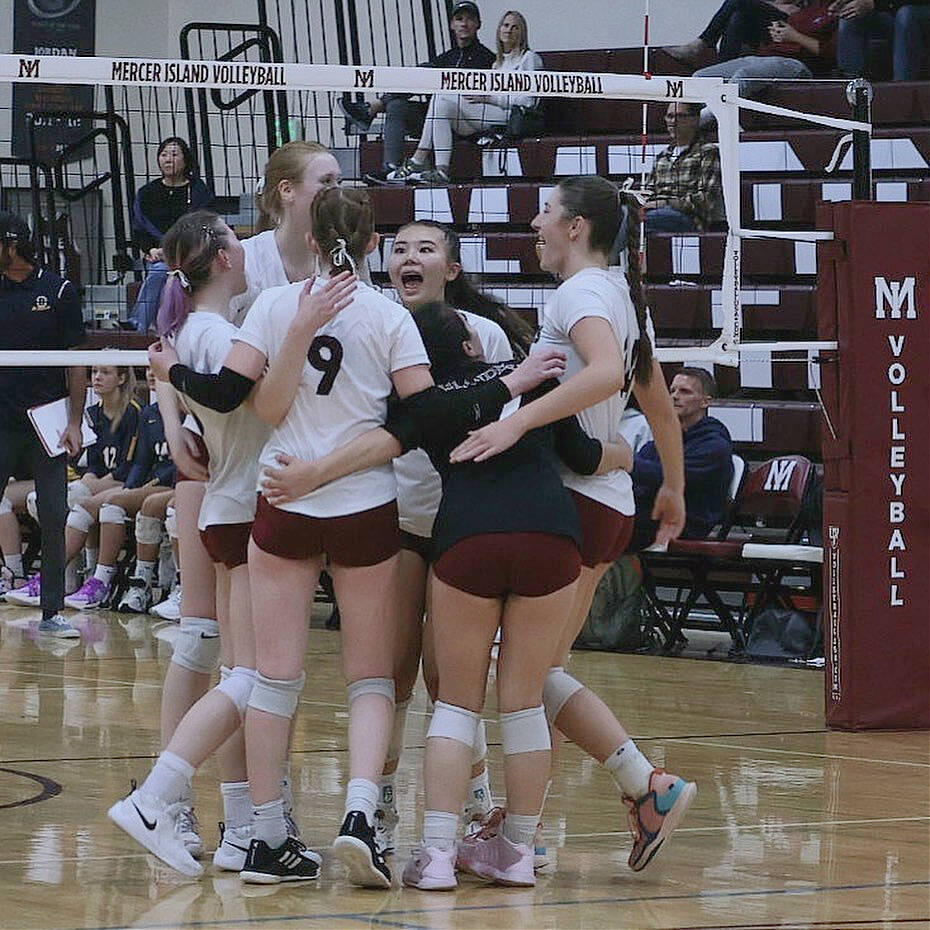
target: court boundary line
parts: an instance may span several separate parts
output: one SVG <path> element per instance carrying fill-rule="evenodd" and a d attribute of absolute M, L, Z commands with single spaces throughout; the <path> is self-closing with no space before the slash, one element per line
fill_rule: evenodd
<path fill-rule="evenodd" d="M 912 762 L 908 761 L 858 757 L 838 754 L 820 753 L 806 751 L 754 746 L 740 746 L 723 743 L 707 742 L 705 737 L 696 737 L 690 740 L 693 744 L 715 748 L 722 748 L 748 750 L 783 755 L 800 756 L 823 759 L 886 765 L 898 765 L 922 768 L 930 768 L 930 762 Z M 690 741 L 686 737 L 684 741 Z"/>

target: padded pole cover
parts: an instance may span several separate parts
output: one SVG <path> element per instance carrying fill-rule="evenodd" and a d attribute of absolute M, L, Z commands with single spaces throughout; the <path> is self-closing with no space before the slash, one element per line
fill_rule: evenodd
<path fill-rule="evenodd" d="M 839 363 L 821 365 L 824 403 L 837 435 L 835 440 L 823 423 L 825 478 L 824 523 L 824 609 L 826 722 L 840 729 L 930 728 L 930 406 L 930 204 L 862 202 L 819 204 L 818 226 L 835 229 L 836 240 L 819 246 L 818 297 L 820 337 L 839 340 Z"/>

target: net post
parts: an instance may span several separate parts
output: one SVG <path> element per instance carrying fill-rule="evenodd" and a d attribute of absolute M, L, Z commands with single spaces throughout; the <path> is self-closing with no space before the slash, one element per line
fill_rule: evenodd
<path fill-rule="evenodd" d="M 853 130 L 853 200 L 873 200 L 871 158 L 869 133 L 861 130 Z M 846 96 L 852 108 L 852 115 L 855 120 L 871 123 L 871 104 L 874 94 L 872 86 L 868 81 L 862 78 L 857 78 L 849 83 L 846 88 Z"/>

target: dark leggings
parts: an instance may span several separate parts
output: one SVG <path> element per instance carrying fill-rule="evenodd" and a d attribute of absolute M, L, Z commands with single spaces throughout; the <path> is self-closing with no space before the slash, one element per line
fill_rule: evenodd
<path fill-rule="evenodd" d="M 65 522 L 67 515 L 67 463 L 65 453 L 52 458 L 48 455 L 30 426 L 24 424 L 21 429 L 0 428 L 0 492 L 5 489 L 9 478 L 21 463 L 25 463 L 31 471 L 35 481 L 38 511 L 41 533 L 41 603 L 43 619 L 53 616 L 63 608 L 65 559 Z"/>
<path fill-rule="evenodd" d="M 719 47 L 718 51 L 720 60 L 730 60 L 746 54 L 745 47 L 755 50 L 768 38 L 767 27 L 770 23 L 788 18 L 783 12 L 764 0 L 725 0 L 699 37 L 710 47 Z"/>

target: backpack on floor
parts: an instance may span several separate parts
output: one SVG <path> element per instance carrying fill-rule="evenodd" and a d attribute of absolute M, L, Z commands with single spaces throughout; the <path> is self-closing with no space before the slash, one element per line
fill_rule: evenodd
<path fill-rule="evenodd" d="M 574 648 L 607 651 L 633 651 L 643 646 L 643 619 L 645 600 L 642 584 L 642 568 L 638 556 L 626 555 L 617 560 L 606 572 L 597 589 L 586 622 L 574 644 Z"/>

